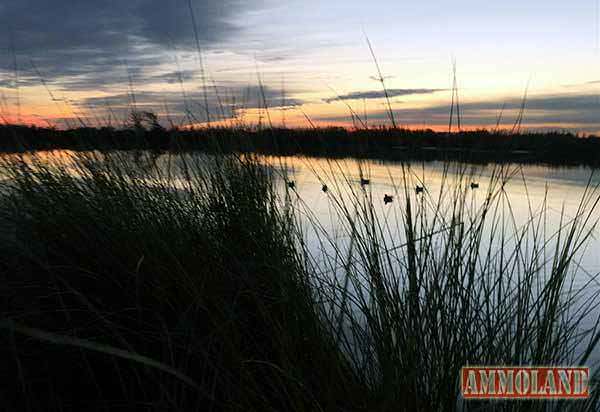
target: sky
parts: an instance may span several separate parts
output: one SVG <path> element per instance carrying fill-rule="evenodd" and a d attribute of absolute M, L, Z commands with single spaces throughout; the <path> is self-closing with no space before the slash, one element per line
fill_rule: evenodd
<path fill-rule="evenodd" d="M 447 130 L 454 85 L 457 92 L 463 128 L 512 127 L 525 100 L 523 127 L 534 130 L 561 129 L 585 133 L 600 133 L 600 21 L 597 0 L 543 1 L 406 0 L 286 1 L 260 0 L 129 0 L 3 0 L 0 7 L 0 121 L 63 126 L 122 124 L 131 110 L 153 111 L 162 122 L 177 124 L 267 124 L 306 127 L 312 124 L 323 126 L 383 125 L 391 122 L 377 67 L 370 50 L 369 41 L 380 68 L 396 124 L 408 127 Z"/>

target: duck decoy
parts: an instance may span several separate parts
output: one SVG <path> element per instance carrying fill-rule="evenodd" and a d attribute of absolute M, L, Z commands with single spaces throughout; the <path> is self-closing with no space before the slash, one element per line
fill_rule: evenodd
<path fill-rule="evenodd" d="M 293 189 L 295 188 L 295 183 L 294 181 L 291 181 L 287 182 L 287 184 L 288 188 Z"/>
<path fill-rule="evenodd" d="M 393 196 L 386 194 L 384 196 L 384 204 L 387 205 L 388 203 L 392 203 L 393 201 Z"/>
<path fill-rule="evenodd" d="M 360 181 L 361 186 L 369 185 L 370 183 L 370 179 L 367 179 L 361 178 Z"/>
<path fill-rule="evenodd" d="M 473 182 L 472 181 L 470 185 L 471 189 L 475 189 L 479 188 L 479 183 Z"/>
<path fill-rule="evenodd" d="M 329 192 L 328 191 L 328 186 L 326 185 L 322 185 L 322 191 L 325 193 Z"/>
<path fill-rule="evenodd" d="M 424 191 L 424 187 L 422 186 L 418 186 L 418 184 L 415 188 L 416 195 L 417 194 L 422 193 Z"/>

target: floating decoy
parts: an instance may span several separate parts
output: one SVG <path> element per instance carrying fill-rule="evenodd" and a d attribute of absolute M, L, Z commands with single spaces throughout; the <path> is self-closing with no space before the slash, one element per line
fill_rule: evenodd
<path fill-rule="evenodd" d="M 416 185 L 415 190 L 416 194 L 422 193 L 424 191 L 424 187 Z"/>
<path fill-rule="evenodd" d="M 322 187 L 322 191 L 325 193 L 327 193 L 328 190 L 328 186 L 327 185 L 323 185 Z"/>
<path fill-rule="evenodd" d="M 384 204 L 387 205 L 388 203 L 392 203 L 393 201 L 393 196 L 386 194 L 384 196 Z"/>
<path fill-rule="evenodd" d="M 293 189 L 295 188 L 295 182 L 293 181 L 289 181 L 287 184 L 288 188 Z"/>
<path fill-rule="evenodd" d="M 473 182 L 472 181 L 470 185 L 471 189 L 475 189 L 479 188 L 479 183 Z"/>
<path fill-rule="evenodd" d="M 369 185 L 370 184 L 370 180 L 368 179 L 361 178 L 360 181 L 361 186 Z"/>

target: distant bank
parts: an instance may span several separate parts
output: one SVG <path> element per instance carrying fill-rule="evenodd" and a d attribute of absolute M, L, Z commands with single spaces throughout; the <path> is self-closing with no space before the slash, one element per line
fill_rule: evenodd
<path fill-rule="evenodd" d="M 0 152 L 8 153 L 35 150 L 119 150 L 188 151 L 192 150 L 229 152 L 233 151 L 252 152 L 275 155 L 304 155 L 328 157 L 361 157 L 386 160 L 420 159 L 425 160 L 457 160 L 473 162 L 501 162 L 544 163 L 556 165 L 581 165 L 600 166 L 600 136 L 580 136 L 567 132 L 527 133 L 514 134 L 484 130 L 447 133 L 430 130 L 417 130 L 382 128 L 351 130 L 340 128 L 285 129 L 277 128 L 205 128 L 191 129 L 136 128 L 122 129 L 89 127 L 66 130 L 9 125 L 0 126 Z"/>

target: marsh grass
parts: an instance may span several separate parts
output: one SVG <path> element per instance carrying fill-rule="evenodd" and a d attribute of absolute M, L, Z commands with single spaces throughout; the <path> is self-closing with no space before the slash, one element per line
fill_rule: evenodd
<path fill-rule="evenodd" d="M 459 368 L 468 364 L 544 365 L 587 364 L 600 336 L 594 314 L 599 302 L 593 274 L 582 283 L 574 281 L 581 271 L 579 260 L 595 227 L 599 192 L 590 182 L 574 217 L 564 215 L 556 229 L 547 223 L 546 205 L 530 205 L 525 223 L 517 220 L 504 187 L 520 176 L 510 167 L 498 167 L 490 176 L 483 202 L 472 202 L 468 168 L 447 164 L 440 189 L 415 195 L 414 184 L 420 176 L 406 163 L 400 175 L 389 175 L 395 189 L 394 200 L 385 216 L 377 212 L 371 187 L 357 185 L 346 175 L 331 180 L 340 165 L 333 159 L 328 170 L 311 169 L 329 189 L 326 195 L 339 232 L 335 236 L 293 189 L 283 184 L 286 169 L 251 155 L 156 156 L 151 153 L 95 152 L 64 157 L 34 155 L 3 157 L 0 214 L 4 229 L 2 243 L 3 318 L 1 327 L 3 393 L 0 399 L 9 409 L 44 410 L 312 410 L 598 410 L 598 391 L 587 401 L 560 404 L 544 402 L 482 403 L 462 402 L 458 391 Z M 368 167 L 359 163 L 360 177 L 368 176 Z M 310 231 L 318 241 L 307 241 Z"/>
<path fill-rule="evenodd" d="M 331 330 L 338 330 L 342 321 L 346 325 L 344 335 L 338 342 L 353 361 L 386 410 L 436 410 L 473 409 L 474 403 L 462 403 L 457 396 L 459 369 L 465 365 L 545 365 L 586 364 L 597 343 L 597 330 L 593 322 L 584 328 L 585 319 L 598 305 L 596 276 L 584 277 L 582 284 L 576 282 L 582 250 L 594 230 L 597 213 L 598 189 L 588 184 L 574 217 L 562 217 L 555 231 L 548 226 L 546 201 L 536 207 L 530 203 L 526 221 L 518 223 L 505 187 L 518 176 L 518 168 L 498 167 L 491 173 L 483 202 L 474 206 L 471 198 L 470 177 L 465 167 L 459 165 L 450 178 L 450 166 L 443 171 L 440 192 L 414 195 L 415 171 L 406 167 L 400 176 L 389 176 L 395 183 L 396 210 L 393 218 L 374 213 L 373 200 L 368 190 L 353 192 L 354 202 L 342 202 L 333 195 L 350 240 L 342 245 L 334 244 L 331 248 L 341 261 L 348 256 L 339 276 L 324 276 L 321 283 L 329 285 L 326 300 L 336 302 Z M 501 410 L 544 410 L 552 406 L 539 402 L 526 404 L 494 403 L 484 406 Z M 559 404 L 554 407 L 581 410 L 588 406 Z"/>
<path fill-rule="evenodd" d="M 140 179 L 139 169 L 148 158 L 133 160 L 128 157 L 78 158 L 74 164 L 33 160 L 11 163 L 8 195 L 3 198 L 3 217 L 17 229 L 15 240 L 3 246 L 12 260 L 2 264 L 7 287 L 5 316 L 20 327 L 3 326 L 17 335 L 3 343 L 14 348 L 5 379 L 21 369 L 24 384 L 9 386 L 13 392 L 8 404 L 19 409 L 22 399 L 31 398 L 32 409 L 44 410 L 85 407 L 76 405 L 76 399 L 90 399 L 89 408 L 113 409 L 121 399 L 130 408 L 165 410 L 186 410 L 209 406 L 218 410 L 253 410 L 313 409 L 332 392 L 343 392 L 347 402 L 356 396 L 348 383 L 349 369 L 316 320 L 299 255 L 291 243 L 292 221 L 278 211 L 266 170 L 253 162 L 219 159 L 202 169 L 183 166 L 181 172 L 188 177 L 177 190 L 161 172 L 151 179 Z M 140 356 L 153 359 L 185 376 L 186 380 L 140 361 Z M 42 332 L 27 333 L 25 327 L 34 327 L 61 337 L 33 342 L 28 338 L 40 338 Z M 114 357 L 114 350 L 127 351 L 128 357 Z M 90 342 L 105 349 L 88 352 Z"/>

